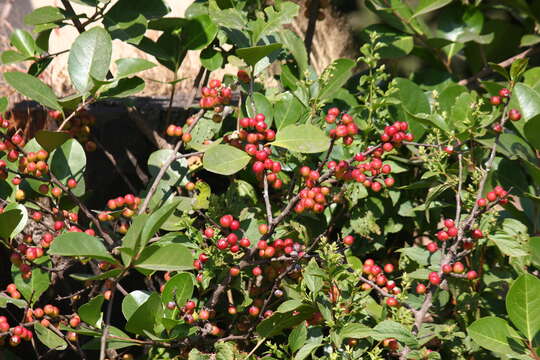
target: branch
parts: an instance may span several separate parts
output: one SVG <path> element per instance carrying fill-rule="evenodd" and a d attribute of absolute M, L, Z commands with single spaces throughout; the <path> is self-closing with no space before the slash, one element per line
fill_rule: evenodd
<path fill-rule="evenodd" d="M 162 149 L 170 149 L 173 147 L 168 142 L 153 129 L 149 127 L 147 122 L 140 113 L 134 106 L 129 106 L 131 107 L 127 107 L 128 117 L 133 120 L 139 129 L 157 148 Z"/>
<path fill-rule="evenodd" d="M 135 187 L 131 182 L 122 169 L 121 169 L 113 155 L 105 149 L 105 147 L 98 141 L 96 137 L 94 137 L 93 140 L 96 144 L 109 160 L 120 176 L 123 180 L 125 184 L 129 187 L 130 191 L 135 194 L 137 193 L 137 189 Z"/>
<path fill-rule="evenodd" d="M 62 3 L 66 11 L 70 17 L 72 21 L 74 26 L 75 26 L 79 33 L 83 33 L 85 30 L 85 28 L 80 21 L 77 16 L 72 6 L 68 0 L 61 0 Z"/>
<path fill-rule="evenodd" d="M 528 55 L 532 55 L 540 50 L 540 47 L 532 47 L 518 54 L 497 64 L 504 68 L 508 67 L 516 60 L 524 58 Z M 479 72 L 473 76 L 467 79 L 462 80 L 458 82 L 459 85 L 463 85 L 465 86 L 477 81 L 479 79 L 492 73 L 493 72 L 492 67 L 486 66 Z"/>
<path fill-rule="evenodd" d="M 160 169 L 154 180 L 150 189 L 147 194 L 143 203 L 138 213 L 141 214 L 145 212 L 148 207 L 150 200 L 157 190 L 159 183 L 172 163 L 177 160 L 179 155 L 177 154 L 181 147 L 184 141 L 179 140 L 175 146 L 172 153 L 167 160 Z M 193 123 L 189 127 L 185 133 L 190 133 L 191 131 L 204 114 L 205 110 L 200 110 L 195 117 Z"/>

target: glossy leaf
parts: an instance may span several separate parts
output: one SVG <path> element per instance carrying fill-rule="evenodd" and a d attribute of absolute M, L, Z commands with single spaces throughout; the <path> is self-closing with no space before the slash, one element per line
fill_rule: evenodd
<path fill-rule="evenodd" d="M 283 45 L 292 55 L 296 61 L 297 65 L 298 65 L 301 76 L 308 70 L 308 55 L 305 47 L 304 42 L 300 37 L 290 30 L 286 29 L 279 33 L 280 38 Z"/>
<path fill-rule="evenodd" d="M 0 214 L 0 238 L 3 238 L 5 240 L 12 239 L 23 230 L 27 223 L 28 219 L 28 213 L 26 208 L 22 205 L 14 203 L 15 204 L 10 204 L 5 207 L 3 213 Z"/>
<path fill-rule="evenodd" d="M 237 49 L 236 54 L 239 58 L 243 59 L 247 64 L 253 66 L 259 62 L 263 58 L 267 56 L 280 49 L 282 45 L 278 43 L 273 43 L 275 44 L 257 46 Z"/>
<path fill-rule="evenodd" d="M 136 290 L 131 292 L 123 298 L 122 303 L 122 312 L 126 320 L 128 321 L 138 308 L 147 301 L 150 296 L 150 293 L 144 291 Z"/>
<path fill-rule="evenodd" d="M 331 100 L 342 86 L 345 84 L 352 75 L 352 68 L 356 65 L 355 61 L 348 59 L 337 59 L 326 68 L 319 79 L 319 84 L 320 90 L 319 95 L 319 99 L 324 100 Z"/>
<path fill-rule="evenodd" d="M 211 71 L 217 70 L 223 66 L 224 58 L 222 53 L 213 49 L 209 47 L 202 51 L 200 56 L 201 64 L 207 69 Z"/>
<path fill-rule="evenodd" d="M 370 336 L 377 340 L 382 340 L 386 338 L 391 337 L 410 346 L 417 345 L 417 340 L 410 331 L 401 324 L 390 320 L 384 320 L 376 325 L 373 329 L 374 333 Z"/>
<path fill-rule="evenodd" d="M 251 101 L 251 98 L 248 98 L 246 105 L 247 110 L 249 117 L 255 117 L 256 114 L 261 113 L 265 115 L 265 121 L 269 128 L 271 127 L 273 122 L 273 111 L 274 113 L 273 107 L 269 100 L 262 94 L 256 91 L 253 95 L 253 101 Z"/>
<path fill-rule="evenodd" d="M 67 348 L 67 344 L 64 339 L 63 339 L 50 329 L 46 328 L 38 322 L 38 323 L 34 324 L 34 329 L 37 337 L 39 341 L 50 349 L 59 350 L 64 350 Z"/>
<path fill-rule="evenodd" d="M 125 251 L 121 253 L 123 263 L 127 266 L 129 265 L 133 256 L 139 253 L 140 249 L 147 243 L 141 241 L 141 234 L 148 220 L 149 214 L 141 214 L 134 217 L 131 225 L 122 240 L 122 244 L 123 248 L 129 249 L 129 252 Z"/>
<path fill-rule="evenodd" d="M 167 305 L 166 304 L 171 301 L 175 301 L 179 306 L 183 306 L 192 296 L 194 287 L 193 280 L 191 275 L 187 273 L 180 273 L 175 275 L 169 280 L 165 284 L 165 286 L 161 296 L 163 304 Z"/>
<path fill-rule="evenodd" d="M 16 29 L 10 36 L 10 40 L 11 44 L 17 48 L 23 55 L 28 56 L 34 56 L 36 52 L 37 47 L 35 41 L 29 32 L 20 29 Z"/>
<path fill-rule="evenodd" d="M 60 21 L 64 19 L 64 16 L 58 7 L 50 6 L 44 6 L 34 10 L 30 13 L 25 16 L 24 19 L 25 24 L 30 25 L 38 25 L 43 24 Z"/>
<path fill-rule="evenodd" d="M 36 101 L 41 104 L 52 109 L 59 110 L 63 110 L 52 90 L 40 80 L 30 75 L 20 72 L 6 72 L 2 74 L 7 83 L 24 96 Z"/>
<path fill-rule="evenodd" d="M 415 17 L 423 15 L 436 10 L 445 6 L 452 2 L 452 0 L 420 0 L 418 5 L 416 8 L 414 13 L 412 17 L 414 18 Z"/>
<path fill-rule="evenodd" d="M 156 293 L 152 293 L 145 302 L 136 309 L 130 317 L 126 325 L 126 330 L 138 334 L 144 334 L 144 330 L 154 334 L 154 328 L 156 324 L 156 320 L 160 318 L 163 311 L 160 296 Z"/>
<path fill-rule="evenodd" d="M 174 212 L 181 201 L 180 199 L 174 199 L 174 200 L 161 207 L 152 213 L 148 218 L 141 232 L 140 239 L 140 243 L 139 247 L 144 249 L 144 247 L 160 228 Z M 136 250 L 135 248 L 132 249 Z"/>
<path fill-rule="evenodd" d="M 152 245 L 145 248 L 141 253 L 139 258 L 135 262 L 135 266 L 142 269 L 161 271 L 176 271 L 189 270 L 193 268 L 193 258 L 190 251 L 183 245 L 173 243 L 171 244 L 162 246 L 158 245 Z"/>
<path fill-rule="evenodd" d="M 540 329 L 540 280 L 535 276 L 528 274 L 524 274 L 514 281 L 508 292 L 506 299 L 506 306 L 509 318 L 516 327 L 526 336 L 529 341 L 533 339 Z"/>
<path fill-rule="evenodd" d="M 503 319 L 495 317 L 484 317 L 472 323 L 467 329 L 469 336 L 479 345 L 494 352 L 502 354 L 515 354 L 515 349 L 520 347 L 521 340 L 515 330 Z"/>
<path fill-rule="evenodd" d="M 244 168 L 249 162 L 251 158 L 248 154 L 243 151 L 229 145 L 217 145 L 207 150 L 203 158 L 203 165 L 206 170 L 219 174 L 226 175 L 232 175 Z"/>
<path fill-rule="evenodd" d="M 192 50 L 201 50 L 207 47 L 214 39 L 217 33 L 218 29 L 217 25 L 212 21 L 208 15 L 201 15 L 189 19 L 188 23 L 182 28 L 181 39 L 182 45 L 185 49 Z"/>
<path fill-rule="evenodd" d="M 366 27 L 363 31 L 363 37 L 367 42 L 369 39 L 369 32 L 377 32 L 380 36 L 377 41 L 385 45 L 378 52 L 382 58 L 396 58 L 408 55 L 414 49 L 414 42 L 413 37 L 407 34 L 400 33 L 387 26 L 377 24 Z"/>
<path fill-rule="evenodd" d="M 139 58 L 122 58 L 115 61 L 117 67 L 116 78 L 118 79 L 128 77 L 140 72 L 153 68 L 157 65 L 146 60 Z"/>
<path fill-rule="evenodd" d="M 535 266 L 540 267 L 540 237 L 538 236 L 534 236 L 536 237 L 531 237 L 529 243 L 531 251 L 531 259 L 533 263 Z"/>
<path fill-rule="evenodd" d="M 95 27 L 78 36 L 71 48 L 68 61 L 68 70 L 72 83 L 79 92 L 83 94 L 87 93 L 96 85 L 94 79 L 104 81 L 109 69 L 112 52 L 112 43 L 110 35 L 103 28 Z"/>
<path fill-rule="evenodd" d="M 307 111 L 303 104 L 293 95 L 289 92 L 286 92 L 281 95 L 281 99 L 275 103 L 274 108 L 274 121 L 277 131 L 279 131 L 285 127 L 296 124 L 303 118 Z"/>
<path fill-rule="evenodd" d="M 329 149 L 330 139 L 322 130 L 315 126 L 310 124 L 304 124 L 302 125 L 291 125 L 284 128 L 277 132 L 276 139 L 272 144 L 272 145 L 284 148 L 293 151 L 303 153 L 319 153 Z"/>
<path fill-rule="evenodd" d="M 101 310 L 104 300 L 104 295 L 99 295 L 89 300 L 87 303 L 80 306 L 77 312 L 83 322 L 84 322 L 95 327 L 99 327 L 98 322 L 101 318 L 102 315 Z"/>
<path fill-rule="evenodd" d="M 517 101 L 519 105 L 524 121 L 527 121 L 540 114 L 540 94 L 528 85 L 521 83 L 517 83 L 513 90 L 513 96 Z"/>
<path fill-rule="evenodd" d="M 56 237 L 52 243 L 48 253 L 52 255 L 87 257 L 108 261 L 112 263 L 116 263 L 116 259 L 109 253 L 103 244 L 102 240 L 96 237 L 91 236 L 85 233 L 71 232 L 66 232 Z"/>
<path fill-rule="evenodd" d="M 85 151 L 79 142 L 74 139 L 69 139 L 60 146 L 55 149 L 51 154 L 48 161 L 51 172 L 65 185 L 70 178 L 77 180 L 77 187 L 71 190 L 76 196 L 83 196 L 85 189 L 84 173 L 86 169 L 86 156 Z"/>
<path fill-rule="evenodd" d="M 525 71 L 526 71 L 528 63 L 528 58 L 523 58 L 525 59 L 516 59 L 512 64 L 510 70 L 510 77 L 514 82 L 518 82 Z"/>
<path fill-rule="evenodd" d="M 289 335 L 288 340 L 288 344 L 290 348 L 293 353 L 300 349 L 305 343 L 307 338 L 307 328 L 305 324 L 301 323 L 293 329 Z"/>
<path fill-rule="evenodd" d="M 538 135 L 540 130 L 540 112 L 539 114 L 529 119 L 525 124 L 523 131 L 524 134 L 529 143 L 535 147 L 536 149 L 540 149 L 540 139 Z"/>
<path fill-rule="evenodd" d="M 38 267 L 33 267 L 31 277 L 27 279 L 23 278 L 22 274 L 18 267 L 14 265 L 12 267 L 12 273 L 14 282 L 22 296 L 31 304 L 33 304 L 38 301 L 40 297 L 50 286 L 50 273 L 47 271 Z M 46 266 L 50 266 L 50 262 L 45 262 L 46 258 L 41 258 L 35 261 Z"/>
<path fill-rule="evenodd" d="M 260 322 L 256 329 L 257 333 L 262 337 L 266 337 L 266 338 L 274 336 L 280 333 L 286 329 L 294 326 L 298 324 L 311 317 L 313 313 L 313 308 L 307 305 L 304 305 L 295 310 L 299 313 L 293 316 L 293 312 L 281 313 L 276 313 L 270 317 Z"/>
<path fill-rule="evenodd" d="M 46 151 L 51 152 L 58 147 L 65 143 L 69 139 L 71 138 L 69 134 L 62 132 L 58 132 L 43 130 L 39 130 L 35 136 L 36 140 Z"/>
<path fill-rule="evenodd" d="M 300 6 L 292 2 L 282 2 L 277 9 L 271 6 L 266 7 L 264 10 L 266 17 L 260 16 L 254 21 L 249 23 L 252 33 L 252 44 L 256 44 L 263 36 L 271 34 L 281 29 L 284 24 L 291 23 L 298 13 Z"/>

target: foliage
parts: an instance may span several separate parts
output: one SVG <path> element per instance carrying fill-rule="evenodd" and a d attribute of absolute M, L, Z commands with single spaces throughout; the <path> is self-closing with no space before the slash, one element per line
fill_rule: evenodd
<path fill-rule="evenodd" d="M 8 358 L 44 357 L 50 351 L 65 358 L 152 359 L 329 359 L 540 359 L 540 236 L 540 166 L 538 129 L 540 116 L 540 67 L 526 57 L 537 51 L 540 6 L 523 2 L 420 0 L 414 8 L 401 0 L 370 0 L 365 3 L 381 22 L 363 29 L 362 42 L 358 59 L 336 59 L 319 75 L 310 64 L 310 53 L 301 37 L 287 27 L 300 13 L 300 6 L 290 1 L 194 1 L 183 18 L 166 17 L 170 10 L 165 1 L 62 0 L 62 6 L 38 8 L 24 18 L 33 31 L 15 30 L 9 39 L 13 48 L 0 55 L 4 64 L 24 62 L 29 72 L 4 72 L 4 80 L 19 93 L 45 107 L 56 128 L 41 130 L 28 139 L 6 119 L 0 122 L 0 241 L 11 257 L 11 283 L 0 295 L 0 338 Z M 171 104 L 186 54 L 197 50 L 207 74 L 228 65 L 238 73 L 202 84 L 199 106 L 188 110 L 188 118 L 168 115 L 166 132 L 157 135 L 166 145 L 149 155 L 146 168 L 152 179 L 136 192 L 103 201 L 103 209 L 88 209 L 91 185 L 85 183 L 88 156 L 97 146 L 87 105 L 112 98 L 126 99 L 145 88 L 141 72 L 160 65 L 171 71 Z M 51 30 L 72 25 L 81 33 L 66 51 L 73 95 L 61 99 L 38 77 L 58 55 L 47 51 Z M 154 57 L 156 61 L 121 57 L 112 68 L 113 40 L 123 41 Z M 422 65 L 418 71 L 399 73 L 401 61 L 415 59 Z M 94 7 L 94 15 L 76 14 L 70 4 L 75 2 Z M 207 171 L 224 186 L 217 189 L 202 180 Z M 8 111 L 7 99 L 0 99 L 0 112 Z M 146 36 L 149 29 L 160 33 L 155 41 Z"/>

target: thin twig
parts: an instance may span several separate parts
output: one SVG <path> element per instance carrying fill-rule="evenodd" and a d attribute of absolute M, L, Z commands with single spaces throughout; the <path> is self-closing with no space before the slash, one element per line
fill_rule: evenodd
<path fill-rule="evenodd" d="M 98 148 L 102 151 L 111 163 L 124 182 L 129 188 L 131 192 L 135 194 L 137 193 L 137 189 L 135 187 L 118 164 L 116 160 L 112 154 L 108 151 L 105 148 L 98 139 L 94 137 L 93 140 L 96 144 Z"/>

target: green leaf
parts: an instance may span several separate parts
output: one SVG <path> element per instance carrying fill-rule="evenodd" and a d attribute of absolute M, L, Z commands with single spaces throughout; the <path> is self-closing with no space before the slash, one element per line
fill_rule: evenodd
<path fill-rule="evenodd" d="M 540 267 L 540 236 L 535 236 L 537 237 L 531 237 L 529 243 L 529 244 L 531 251 L 532 258 L 531 259 L 533 263 L 535 266 Z"/>
<path fill-rule="evenodd" d="M 303 153 L 319 153 L 328 149 L 330 144 L 330 138 L 319 128 L 310 124 L 305 124 L 301 125 L 290 125 L 277 132 L 275 141 L 270 144 L 293 151 Z"/>
<path fill-rule="evenodd" d="M 247 64 L 253 66 L 259 62 L 263 58 L 267 56 L 280 49 L 282 45 L 278 43 L 272 43 L 274 44 L 242 48 L 236 50 L 236 55 L 240 58 L 244 60 Z"/>
<path fill-rule="evenodd" d="M 523 244 L 519 242 L 516 238 L 508 234 L 500 233 L 493 234 L 489 238 L 495 243 L 502 253 L 508 256 L 515 257 L 527 256 L 529 254 L 523 248 Z"/>
<path fill-rule="evenodd" d="M 79 92 L 83 94 L 88 93 L 96 85 L 94 79 L 103 81 L 108 73 L 111 60 L 112 50 L 112 41 L 110 35 L 102 27 L 94 27 L 78 36 L 71 47 L 68 60 L 68 70 L 72 83 Z"/>
<path fill-rule="evenodd" d="M 34 329 L 39 340 L 39 341 L 50 349 L 59 350 L 65 350 L 67 347 L 67 343 L 59 336 L 54 332 L 43 326 L 39 322 L 34 324 Z"/>
<path fill-rule="evenodd" d="M 15 299 L 3 293 L 0 293 L 0 308 L 6 308 L 7 304 L 12 304 L 21 309 L 27 308 L 28 304 L 25 300 L 21 299 Z"/>
<path fill-rule="evenodd" d="M 530 144 L 534 146 L 536 149 L 540 149 L 540 138 L 538 134 L 540 130 L 540 113 L 527 121 L 523 129 L 523 133 Z"/>
<path fill-rule="evenodd" d="M 127 266 L 131 263 L 131 260 L 134 255 L 138 254 L 141 248 L 145 245 L 148 240 L 143 244 L 141 241 L 141 233 L 146 224 L 148 220 L 149 214 L 140 214 L 133 218 L 132 223 L 127 232 L 122 240 L 122 244 L 123 248 L 131 249 L 131 256 L 126 252 L 122 252 L 121 255 L 123 263 Z"/>
<path fill-rule="evenodd" d="M 28 214 L 27 209 L 22 205 L 13 203 L 8 205 L 4 208 L 4 212 L 0 216 L 0 238 L 6 239 L 12 239 L 23 230 L 27 223 L 28 219 Z"/>
<path fill-rule="evenodd" d="M 104 87 L 106 90 L 101 93 L 100 96 L 102 98 L 123 98 L 131 96 L 140 92 L 144 90 L 145 86 L 145 81 L 137 76 L 129 78 L 124 78 L 114 82 Z"/>
<path fill-rule="evenodd" d="M 265 8 L 264 11 L 266 18 L 260 13 L 258 14 L 257 19 L 249 24 L 252 31 L 252 44 L 256 44 L 263 36 L 272 34 L 272 33 L 282 29 L 283 24 L 291 23 L 298 13 L 300 6 L 292 2 L 281 2 L 277 12 L 275 8 L 270 6 Z"/>
<path fill-rule="evenodd" d="M 41 104 L 52 109 L 61 111 L 62 109 L 55 95 L 51 89 L 40 80 L 30 75 L 20 72 L 5 72 L 3 75 L 7 83 L 24 96 L 36 101 Z"/>
<path fill-rule="evenodd" d="M 393 338 L 410 346 L 414 346 L 418 344 L 416 337 L 406 328 L 402 324 L 389 320 L 385 320 L 377 324 L 373 329 L 374 333 L 370 336 L 377 340 L 383 340 L 390 337 Z"/>
<path fill-rule="evenodd" d="M 535 90 L 529 86 L 522 83 L 518 83 L 514 88 L 512 93 L 513 97 L 517 100 L 520 109 L 523 116 L 523 120 L 527 121 L 531 119 L 540 113 L 540 94 Z"/>
<path fill-rule="evenodd" d="M 313 312 L 313 308 L 307 305 L 303 305 L 297 309 L 298 313 L 294 316 L 292 311 L 285 313 L 275 313 L 270 317 L 260 322 L 256 329 L 257 333 L 262 337 L 268 338 L 276 335 L 280 333 L 284 330 L 288 328 L 292 327 L 308 319 L 312 316 Z"/>
<path fill-rule="evenodd" d="M 247 17 L 247 13 L 240 10 L 234 7 L 228 8 L 221 10 L 216 1 L 217 0 L 210 0 L 208 8 L 209 14 L 215 23 L 223 27 L 232 29 L 243 30 L 248 22 Z"/>
<path fill-rule="evenodd" d="M 181 37 L 182 45 L 186 50 L 201 50 L 207 47 L 214 39 L 217 34 L 218 27 L 208 15 L 200 15 L 189 19 L 182 29 Z"/>
<path fill-rule="evenodd" d="M 506 301 L 506 308 L 510 319 L 515 326 L 531 341 L 540 329 L 540 279 L 530 274 L 524 274 L 514 281 L 507 294 Z"/>
<path fill-rule="evenodd" d="M 122 58 L 115 61 L 117 67 L 116 78 L 119 79 L 131 76 L 135 74 L 155 67 L 156 64 L 146 60 L 139 58 Z"/>
<path fill-rule="evenodd" d="M 219 342 L 214 345 L 216 352 L 215 356 L 215 360 L 234 360 L 236 359 L 235 352 L 236 354 L 235 347 L 232 343 L 227 343 Z"/>
<path fill-rule="evenodd" d="M 46 151 L 51 152 L 58 147 L 65 143 L 69 139 L 71 138 L 68 133 L 51 131 L 43 130 L 39 130 L 35 136 L 36 140 Z"/>
<path fill-rule="evenodd" d="M 377 32 L 380 36 L 377 41 L 377 42 L 385 45 L 377 51 L 383 59 L 388 58 L 396 58 L 408 55 L 414 49 L 414 41 L 412 36 L 398 32 L 387 26 L 379 24 L 369 26 L 362 31 L 364 41 L 369 41 L 369 32 Z"/>
<path fill-rule="evenodd" d="M 190 251 L 185 246 L 180 244 L 173 243 L 164 246 L 152 245 L 145 248 L 141 253 L 139 258 L 135 262 L 135 266 L 142 269 L 161 271 L 176 271 L 189 270 L 193 269 L 193 258 Z"/>
<path fill-rule="evenodd" d="M 174 200 L 161 207 L 152 213 L 148 218 L 141 232 L 140 239 L 140 243 L 139 247 L 143 248 L 154 235 L 167 220 L 174 212 L 181 201 L 181 199 L 174 199 Z"/>
<path fill-rule="evenodd" d="M 153 334 L 157 319 L 161 318 L 163 311 L 160 296 L 156 293 L 152 293 L 144 303 L 137 308 L 129 318 L 125 327 L 127 331 L 142 335 L 147 331 Z"/>
<path fill-rule="evenodd" d="M 418 6 L 417 6 L 413 15 L 412 18 L 423 15 L 436 10 L 445 6 L 452 2 L 452 0 L 420 0 Z"/>
<path fill-rule="evenodd" d="M 397 78 L 395 79 L 398 90 L 397 97 L 401 102 L 402 106 L 406 113 L 411 115 L 420 114 L 430 114 L 431 112 L 429 102 L 425 94 L 420 87 L 410 80 L 402 78 Z M 413 118 L 410 121 L 411 131 L 417 140 L 422 136 L 426 128 Z"/>
<path fill-rule="evenodd" d="M 165 284 L 165 286 L 161 296 L 163 304 L 167 305 L 166 304 L 171 301 L 175 301 L 178 305 L 182 305 L 186 303 L 192 296 L 194 287 L 193 280 L 191 275 L 187 273 L 180 273 L 175 275 L 169 280 Z"/>
<path fill-rule="evenodd" d="M 526 47 L 534 45 L 540 43 L 540 36 L 533 34 L 526 34 L 522 36 L 520 44 L 521 47 Z"/>
<path fill-rule="evenodd" d="M 168 168 L 161 181 L 166 183 L 171 186 L 184 185 L 187 181 L 186 177 L 189 171 L 187 160 L 183 158 L 174 161 Z M 164 165 L 175 152 L 171 149 L 163 149 L 155 151 L 151 154 L 148 160 L 148 169 L 151 176 L 155 177 Z"/>
<path fill-rule="evenodd" d="M 104 300 L 104 295 L 98 295 L 90 300 L 86 303 L 79 307 L 78 312 L 77 312 L 80 317 L 82 321 L 88 324 L 99 328 L 98 323 L 102 315 L 101 310 Z"/>
<path fill-rule="evenodd" d="M 293 329 L 289 335 L 288 340 L 288 344 L 291 351 L 293 353 L 300 349 L 305 343 L 307 338 L 307 328 L 305 324 L 301 323 Z"/>
<path fill-rule="evenodd" d="M 274 120 L 277 131 L 279 131 L 285 127 L 289 125 L 293 125 L 297 123 L 304 117 L 307 112 L 307 110 L 304 106 L 294 95 L 289 92 L 286 92 L 281 95 L 281 99 L 275 103 L 274 108 Z"/>
<path fill-rule="evenodd" d="M 203 160 L 203 165 L 206 170 L 219 174 L 226 175 L 232 175 L 244 168 L 249 162 L 251 158 L 247 153 L 234 147 L 227 145 L 220 145 L 222 144 L 209 148 L 204 155 Z"/>
<path fill-rule="evenodd" d="M 70 277 L 76 280 L 81 281 L 86 281 L 103 280 L 116 277 L 117 276 L 122 272 L 122 269 L 120 269 L 116 268 L 97 275 L 93 274 L 85 274 L 77 273 L 69 274 Z"/>
<path fill-rule="evenodd" d="M 503 67 L 495 63 L 489 62 L 488 63 L 488 64 L 494 72 L 496 72 L 508 80 L 510 79 L 510 76 L 507 70 Z"/>
<path fill-rule="evenodd" d="M 303 75 L 309 68 L 307 51 L 305 47 L 304 42 L 300 37 L 290 30 L 286 29 L 281 31 L 280 31 L 279 35 L 281 42 L 286 49 L 290 52 L 296 61 L 299 69 L 300 76 L 303 77 Z"/>
<path fill-rule="evenodd" d="M 27 56 L 15 51 L 11 50 L 8 50 L 1 53 L 1 60 L 3 64 L 7 65 L 13 63 L 20 62 L 32 59 L 32 57 Z"/>
<path fill-rule="evenodd" d="M 24 55 L 30 57 L 35 55 L 37 47 L 35 41 L 29 32 L 20 29 L 16 29 L 10 36 L 10 41 L 12 45 L 16 48 Z"/>
<path fill-rule="evenodd" d="M 373 330 L 365 325 L 358 323 L 348 323 L 340 330 L 339 334 L 343 339 L 348 338 L 360 339 L 372 336 Z"/>
<path fill-rule="evenodd" d="M 70 178 L 77 180 L 77 187 L 71 190 L 75 196 L 82 196 L 85 192 L 85 188 L 84 173 L 86 169 L 86 154 L 81 144 L 74 139 L 69 139 L 51 153 L 49 160 L 49 166 L 52 173 L 65 185 Z"/>
<path fill-rule="evenodd" d="M 8 101 L 7 97 L 0 97 L 0 113 L 4 113 L 7 109 L 9 104 L 8 105 Z"/>
<path fill-rule="evenodd" d="M 129 293 L 122 301 L 122 312 L 126 320 L 129 320 L 138 308 L 147 301 L 150 296 L 150 293 L 145 291 L 136 290 Z"/>
<path fill-rule="evenodd" d="M 516 59 L 512 64 L 510 70 L 510 77 L 514 82 L 518 82 L 520 78 L 526 70 L 527 68 L 528 62 L 528 58 L 525 58 L 521 59 Z"/>
<path fill-rule="evenodd" d="M 318 96 L 320 100 L 331 100 L 335 96 L 338 91 L 348 80 L 352 75 L 352 70 L 356 64 L 355 61 L 348 59 L 338 59 L 333 62 L 324 70 L 319 79 L 319 83 L 320 91 Z"/>
<path fill-rule="evenodd" d="M 222 67 L 224 60 L 223 54 L 220 52 L 215 50 L 210 47 L 208 47 L 202 51 L 200 57 L 201 63 L 207 70 L 214 71 Z"/>
<path fill-rule="evenodd" d="M 321 290 L 324 284 L 324 274 L 318 265 L 315 259 L 311 259 L 307 266 L 306 266 L 305 270 L 303 274 L 304 278 L 303 280 L 306 285 L 311 292 L 316 294 Z"/>
<path fill-rule="evenodd" d="M 14 282 L 22 296 L 31 304 L 33 304 L 38 301 L 41 295 L 49 288 L 50 284 L 49 272 L 48 272 L 37 267 L 32 268 L 32 276 L 28 279 L 24 279 L 19 268 L 12 264 L 12 271 Z M 35 261 L 41 264 L 51 265 L 47 262 L 48 258 L 45 257 Z"/>
<path fill-rule="evenodd" d="M 62 234 L 55 238 L 48 252 L 50 255 L 87 257 L 104 260 L 108 261 L 112 263 L 117 263 L 116 259 L 109 253 L 99 238 L 91 236 L 85 233 L 72 232 L 68 232 Z"/>
<path fill-rule="evenodd" d="M 64 15 L 62 13 L 58 7 L 50 6 L 46 6 L 35 9 L 24 17 L 25 24 L 30 25 L 37 25 L 56 22 L 65 19 Z"/>
<path fill-rule="evenodd" d="M 272 126 L 273 118 L 273 106 L 265 96 L 257 91 L 253 95 L 253 103 L 255 107 L 254 109 L 250 97 L 246 102 L 246 106 L 249 117 L 254 117 L 258 113 L 264 114 L 266 118 L 265 121 L 270 128 Z"/>
<path fill-rule="evenodd" d="M 467 329 L 469 336 L 480 346 L 496 353 L 505 354 L 514 354 L 517 352 L 514 349 L 522 347 L 520 338 L 517 332 L 508 324 L 506 320 L 496 317 L 484 317 L 472 323 Z"/>

